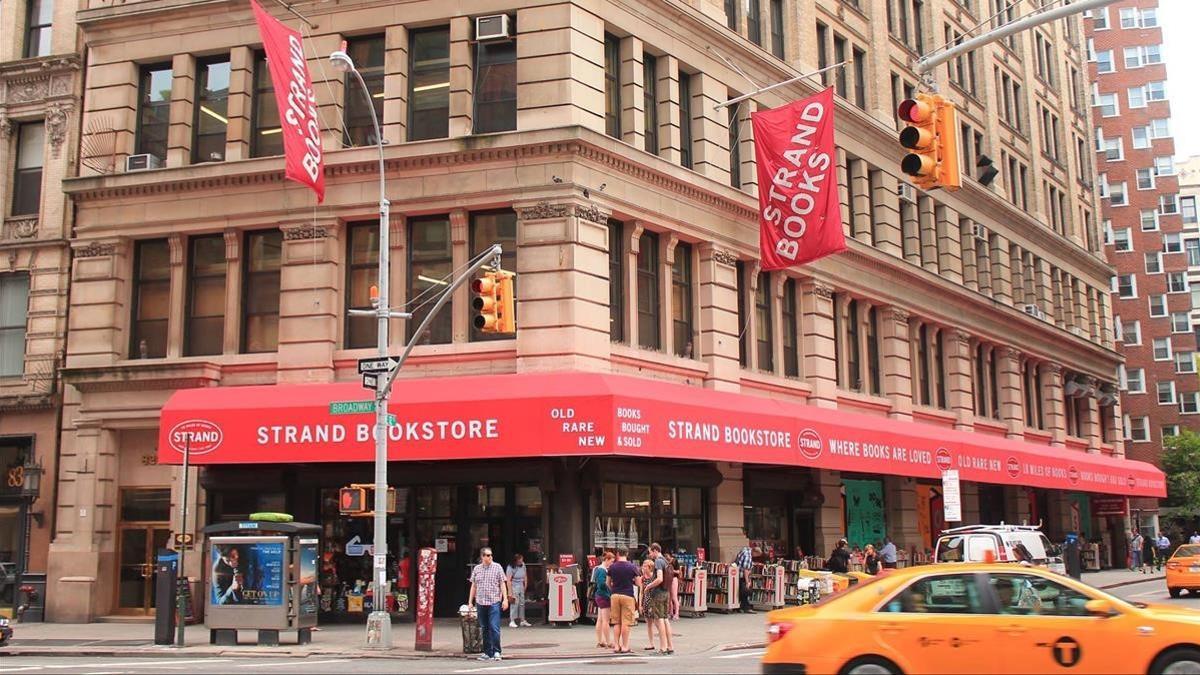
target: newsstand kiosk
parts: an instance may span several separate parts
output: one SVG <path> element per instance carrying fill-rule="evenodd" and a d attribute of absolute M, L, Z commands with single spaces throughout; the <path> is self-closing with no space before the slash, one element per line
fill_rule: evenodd
<path fill-rule="evenodd" d="M 237 645 L 237 630 L 258 630 L 258 645 L 278 646 L 280 630 L 297 630 L 297 644 L 310 644 L 312 628 L 317 625 L 318 591 L 317 569 L 319 525 L 289 522 L 239 521 L 211 525 L 202 530 L 206 536 L 208 581 L 206 596 L 205 626 L 210 630 L 210 643 L 225 646 Z"/>

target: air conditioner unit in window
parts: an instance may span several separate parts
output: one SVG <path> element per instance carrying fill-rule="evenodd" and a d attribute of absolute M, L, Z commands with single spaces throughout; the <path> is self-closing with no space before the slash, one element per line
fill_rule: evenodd
<path fill-rule="evenodd" d="M 917 196 L 915 187 L 906 183 L 900 183 L 898 186 L 897 193 L 901 200 L 913 203 L 916 203 Z"/>
<path fill-rule="evenodd" d="M 1080 398 L 1086 395 L 1088 388 L 1086 385 L 1073 381 L 1069 381 L 1064 384 L 1064 395 L 1069 398 Z"/>
<path fill-rule="evenodd" d="M 475 33 L 477 41 L 483 41 L 507 39 L 511 37 L 510 29 L 509 16 L 504 14 L 476 17 L 475 22 Z"/>
<path fill-rule="evenodd" d="M 975 238 L 979 240 L 987 240 L 987 230 L 982 224 L 978 223 L 973 223 L 972 231 Z"/>
<path fill-rule="evenodd" d="M 1023 311 L 1027 314 L 1043 320 L 1045 319 L 1045 313 L 1035 304 L 1025 304 L 1023 307 Z"/>
<path fill-rule="evenodd" d="M 148 153 L 130 155 L 126 157 L 125 171 L 128 172 L 162 168 L 163 164 L 162 159 L 155 155 Z"/>

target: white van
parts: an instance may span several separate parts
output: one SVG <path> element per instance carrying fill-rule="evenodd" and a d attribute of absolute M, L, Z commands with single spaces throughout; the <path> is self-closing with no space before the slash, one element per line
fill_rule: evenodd
<path fill-rule="evenodd" d="M 987 551 L 991 551 L 995 562 L 1024 563 L 1044 567 L 1061 574 L 1066 572 L 1061 553 L 1040 530 L 1038 526 L 998 525 L 977 525 L 960 527 L 946 530 L 938 537 L 935 549 L 935 561 L 939 563 L 970 562 L 986 562 Z"/>

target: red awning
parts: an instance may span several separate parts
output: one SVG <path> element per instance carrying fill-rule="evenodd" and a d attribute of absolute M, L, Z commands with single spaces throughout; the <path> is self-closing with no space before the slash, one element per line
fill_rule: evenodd
<path fill-rule="evenodd" d="M 558 373 L 398 380 L 388 402 L 397 424 L 390 427 L 389 458 L 394 461 L 553 456 L 630 456 L 791 465 L 937 479 L 943 469 L 958 468 L 962 480 L 1150 497 L 1165 497 L 1165 475 L 1151 464 L 915 423 L 626 376 L 578 373 Z M 373 396 L 356 383 L 207 388 L 178 390 L 161 411 L 159 462 L 178 465 L 187 446 L 194 464 L 224 464 L 373 461 L 372 413 L 331 414 L 332 403 L 367 401 Z"/>

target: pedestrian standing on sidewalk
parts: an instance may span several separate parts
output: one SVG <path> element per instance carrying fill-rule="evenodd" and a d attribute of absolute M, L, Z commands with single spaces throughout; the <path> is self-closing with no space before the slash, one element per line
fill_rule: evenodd
<path fill-rule="evenodd" d="M 1130 571 L 1142 571 L 1142 563 L 1143 543 L 1141 533 L 1133 529 L 1131 533 L 1130 543 L 1131 561 Z"/>
<path fill-rule="evenodd" d="M 611 596 L 612 592 L 607 582 L 609 569 L 615 557 L 611 552 L 605 551 L 601 563 L 593 570 L 592 583 L 594 588 L 593 595 L 593 601 L 597 609 L 596 628 L 597 648 L 615 648 L 614 632 L 610 623 Z"/>
<path fill-rule="evenodd" d="M 527 570 L 523 561 L 523 555 L 518 553 L 514 555 L 512 563 L 505 571 L 510 590 L 510 599 L 511 607 L 509 628 L 515 628 L 519 626 L 527 627 L 531 625 L 526 621 L 525 610 L 526 599 L 525 594 L 527 583 Z"/>
<path fill-rule="evenodd" d="M 1158 572 L 1162 570 L 1165 560 L 1169 557 L 1171 542 L 1165 533 L 1160 531 L 1156 542 L 1157 554 L 1156 560 Z"/>
<path fill-rule="evenodd" d="M 1194 531 L 1192 536 L 1188 539 L 1190 544 L 1200 544 L 1200 531 Z"/>
<path fill-rule="evenodd" d="M 741 581 L 739 585 L 739 597 L 740 611 L 744 613 L 754 613 L 750 599 L 750 587 L 751 569 L 753 560 L 752 556 L 752 552 L 749 546 L 743 546 L 734 560 L 734 564 L 737 565 Z"/>
<path fill-rule="evenodd" d="M 886 569 L 895 569 L 897 565 L 897 547 L 890 538 L 885 536 L 884 540 L 884 544 L 879 553 L 881 559 L 882 567 Z"/>
<path fill-rule="evenodd" d="M 1148 573 L 1152 570 L 1155 563 L 1156 542 L 1153 537 L 1143 537 L 1139 534 L 1142 541 L 1142 555 L 1143 573 Z"/>
<path fill-rule="evenodd" d="M 678 621 L 680 609 L 679 592 L 680 580 L 682 576 L 682 569 L 677 563 L 676 559 L 672 554 L 664 554 L 672 574 L 670 588 L 670 620 Z"/>
<path fill-rule="evenodd" d="M 470 578 L 471 582 L 468 605 L 477 607 L 477 614 L 483 637 L 483 652 L 477 660 L 502 660 L 500 630 L 501 612 L 508 609 L 508 591 L 504 568 L 493 560 L 493 551 L 486 547 L 481 550 L 481 562 L 473 568 Z"/>
<path fill-rule="evenodd" d="M 839 540 L 833 552 L 826 563 L 827 570 L 835 573 L 844 574 L 848 573 L 850 555 L 847 540 L 843 538 Z M 883 566 L 886 566 L 886 558 Z"/>
<path fill-rule="evenodd" d="M 650 585 L 655 579 L 655 569 L 653 560 L 648 557 L 641 564 L 639 577 L 636 582 L 640 590 L 639 595 L 639 610 L 641 618 L 645 620 L 648 634 L 648 645 L 642 649 L 646 651 L 654 651 L 654 634 L 657 624 L 653 619 L 650 603 L 651 598 Z"/>
<path fill-rule="evenodd" d="M 878 574 L 880 567 L 880 557 L 872 544 L 867 544 L 864 549 L 864 569 L 867 574 L 874 575 Z"/>
<path fill-rule="evenodd" d="M 648 587 L 648 619 L 658 630 L 660 643 L 659 654 L 673 654 L 673 645 L 670 626 L 670 588 L 674 577 L 673 570 L 663 553 L 658 543 L 652 543 L 649 550 L 649 556 L 653 566 L 653 574 Z"/>
<path fill-rule="evenodd" d="M 611 591 L 611 603 L 610 622 L 617 627 L 615 653 L 622 654 L 630 653 L 630 630 L 636 622 L 635 613 L 634 584 L 639 573 L 637 566 L 627 560 L 628 549 L 618 549 L 615 561 L 608 567 L 607 584 Z"/>

